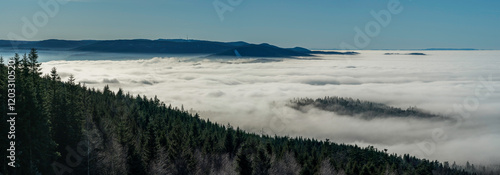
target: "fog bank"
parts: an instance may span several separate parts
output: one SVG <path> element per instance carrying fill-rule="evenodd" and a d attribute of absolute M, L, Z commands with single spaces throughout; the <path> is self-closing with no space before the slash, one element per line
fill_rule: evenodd
<path fill-rule="evenodd" d="M 350 56 L 328 55 L 316 60 L 286 59 L 280 62 L 256 63 L 242 63 L 248 60 L 234 60 L 230 63 L 214 60 L 201 60 L 195 61 L 174 57 L 137 60 L 107 61 L 51 61 L 42 64 L 44 73 L 48 73 L 55 66 L 64 82 L 72 73 L 78 82 L 101 89 L 108 84 L 113 91 L 121 88 L 133 94 L 142 94 L 151 97 L 157 96 L 166 103 L 200 112 L 202 118 L 206 118 L 219 123 L 230 123 L 246 130 L 258 133 L 311 137 L 319 139 L 329 139 L 333 142 L 355 144 L 363 146 L 371 145 L 400 154 L 409 153 L 423 158 L 462 163 L 468 160 L 472 162 L 485 164 L 500 163 L 500 152 L 496 150 L 500 145 L 500 71 L 500 51 L 425 51 L 426 56 L 399 55 L 384 55 L 385 51 L 361 51 L 360 55 Z M 304 97 L 316 98 L 325 96 L 336 96 L 357 98 L 403 108 L 414 106 L 435 113 L 457 117 L 459 122 L 444 121 L 440 122 L 412 119 L 391 118 L 377 119 L 368 121 L 345 116 L 338 116 L 330 112 L 312 109 L 305 113 L 290 108 L 285 105 L 291 98 Z"/>

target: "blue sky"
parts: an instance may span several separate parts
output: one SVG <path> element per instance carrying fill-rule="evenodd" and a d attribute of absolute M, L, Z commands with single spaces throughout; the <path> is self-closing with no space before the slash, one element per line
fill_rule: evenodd
<path fill-rule="evenodd" d="M 363 47 L 358 47 L 354 41 L 357 34 L 353 28 L 357 27 L 364 31 L 367 24 L 376 21 L 370 13 L 388 9 L 388 3 L 395 0 L 286 0 L 244 0 L 239 4 L 229 4 L 237 0 L 216 0 L 233 9 L 222 14 L 225 19 L 221 20 L 213 4 L 214 0 L 72 0 L 63 5 L 59 5 L 59 10 L 54 17 L 48 17 L 47 24 L 36 27 L 38 31 L 33 36 L 25 37 L 22 31 L 26 23 L 22 17 L 33 23 L 33 17 L 47 12 L 37 3 L 57 0 L 3 0 L 0 4 L 0 39 L 8 39 L 7 35 L 12 32 L 27 40 L 60 39 L 78 40 L 83 39 L 120 39 L 143 38 L 149 39 L 168 38 L 187 38 L 223 41 L 246 41 L 254 43 L 269 43 L 285 47 L 301 46 L 318 49 L 338 48 L 342 42 L 364 49 L 410 49 L 433 48 L 459 48 L 500 49 L 500 1 L 492 0 L 400 0 L 401 14 L 391 14 L 391 22 L 385 27 L 381 27 L 376 36 L 369 37 L 370 43 Z"/>

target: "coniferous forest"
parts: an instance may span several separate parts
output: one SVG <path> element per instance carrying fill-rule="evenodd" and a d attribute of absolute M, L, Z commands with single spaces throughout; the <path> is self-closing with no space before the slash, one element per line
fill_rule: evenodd
<path fill-rule="evenodd" d="M 476 166 L 460 167 L 453 163 L 435 161 L 416 158 L 407 154 L 403 155 L 390 154 L 370 146 L 366 148 L 310 138 L 262 135 L 246 132 L 229 124 L 218 124 L 194 114 L 162 102 L 157 97 L 133 96 L 122 90 L 113 93 L 107 86 L 100 91 L 75 82 L 78 77 L 71 77 L 67 80 L 61 80 L 55 67 L 49 75 L 42 75 L 36 49 L 32 49 L 29 53 L 2 60 L 0 83 L 0 111 L 4 117 L 4 121 L 0 122 L 1 134 L 0 141 L 1 159 L 0 171 L 4 174 L 187 174 L 241 174 L 245 175 L 286 174 L 416 174 L 494 174 Z M 9 166 L 10 159 L 6 159 L 8 155 L 9 140 L 6 136 L 11 128 L 8 121 L 7 78 L 11 73 L 5 63 L 12 59 L 15 66 L 13 73 L 15 77 L 15 110 L 17 114 L 15 121 L 15 169 Z"/>
<path fill-rule="evenodd" d="M 297 110 L 303 111 L 307 111 L 308 107 L 312 107 L 327 111 L 333 112 L 337 114 L 347 116 L 351 116 L 355 117 L 358 116 L 364 119 L 371 119 L 383 117 L 414 117 L 424 119 L 436 119 L 440 120 L 449 119 L 453 119 L 448 117 L 447 117 L 429 113 L 421 110 L 415 107 L 410 107 L 406 109 L 397 108 L 393 107 L 380 103 L 376 103 L 368 101 L 360 101 L 359 99 L 345 98 L 339 97 L 333 96 L 335 97 L 327 97 L 314 99 L 308 98 L 299 98 L 290 100 L 289 106 Z"/>

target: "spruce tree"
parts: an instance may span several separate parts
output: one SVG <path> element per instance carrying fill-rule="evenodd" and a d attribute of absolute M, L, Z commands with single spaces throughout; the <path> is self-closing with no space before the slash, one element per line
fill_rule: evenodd
<path fill-rule="evenodd" d="M 252 171 L 253 172 L 251 160 L 249 159 L 245 153 L 241 152 L 237 155 L 237 160 L 236 158 L 237 164 L 237 173 L 239 173 L 241 175 L 252 175 Z"/>
<path fill-rule="evenodd" d="M 255 154 L 253 163 L 254 163 L 253 167 L 254 171 L 254 174 L 261 175 L 267 175 L 269 174 L 269 170 L 271 166 L 270 159 L 266 152 L 267 151 L 263 148 L 259 148 L 256 154 Z"/>
<path fill-rule="evenodd" d="M 230 129 L 229 127 L 228 132 L 226 132 L 225 140 L 224 141 L 224 145 L 225 151 L 229 153 L 231 157 L 234 155 L 234 140 L 233 131 L 231 127 Z"/>

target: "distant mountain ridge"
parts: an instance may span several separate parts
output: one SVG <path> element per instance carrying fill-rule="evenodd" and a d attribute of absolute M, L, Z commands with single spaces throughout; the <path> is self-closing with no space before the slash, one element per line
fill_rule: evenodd
<path fill-rule="evenodd" d="M 184 53 L 212 53 L 224 51 L 236 47 L 229 43 L 206 41 L 198 41 L 182 42 L 178 41 L 156 40 L 110 40 L 108 41 L 101 41 L 87 45 L 78 47 L 71 49 L 77 51 L 90 51 L 105 52 L 128 53 L 177 53 L 175 54 Z"/>
<path fill-rule="evenodd" d="M 469 48 L 429 48 L 425 49 L 422 50 L 426 50 L 432 50 L 430 51 L 435 50 L 453 50 L 451 51 L 456 50 L 464 50 L 466 51 L 477 50 L 479 49 Z"/>
<path fill-rule="evenodd" d="M 33 41 L 22 41 L 0 40 L 0 48 L 14 48 L 21 49 L 38 48 L 44 50 L 88 51 L 93 52 L 128 53 L 161 53 L 184 54 L 208 54 L 211 56 L 242 57 L 286 57 L 309 56 L 313 56 L 313 54 L 332 54 L 353 55 L 359 53 L 353 52 L 335 52 L 313 51 L 302 47 L 288 48 L 282 48 L 265 43 L 261 44 L 253 44 L 242 41 L 230 42 L 225 42 L 198 40 L 176 39 L 160 39 L 156 40 L 140 39 L 105 40 L 65 40 L 49 39 L 51 40 Z"/>
<path fill-rule="evenodd" d="M 34 41 L 20 41 L 4 40 L 0 40 L 0 48 L 13 48 L 15 47 L 19 49 L 26 49 L 37 48 L 41 49 L 62 50 L 66 50 L 72 48 L 78 47 L 98 42 L 97 40 L 66 40 L 48 39 L 50 40 Z"/>

